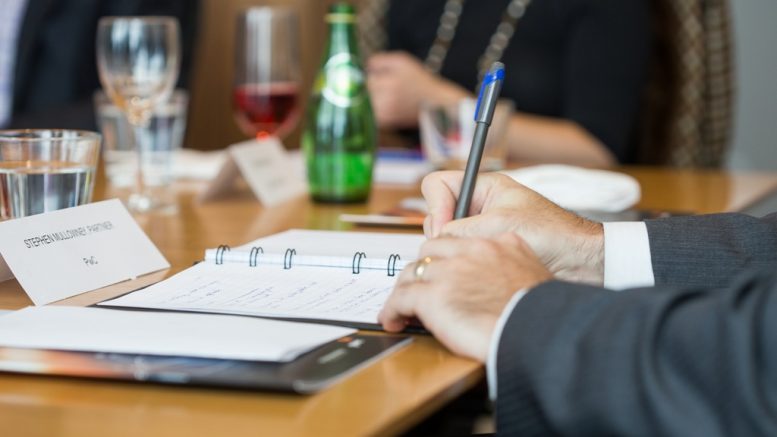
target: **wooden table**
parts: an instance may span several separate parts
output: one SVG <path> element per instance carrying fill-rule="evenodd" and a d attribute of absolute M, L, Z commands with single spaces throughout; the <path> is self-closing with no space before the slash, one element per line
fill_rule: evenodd
<path fill-rule="evenodd" d="M 451 355 L 432 338 L 417 336 L 413 344 L 327 390 L 313 396 L 301 396 L 220 390 L 180 388 L 110 382 L 8 375 L 0 375 L 0 436 L 89 436 L 156 435 L 189 437 L 223 435 L 388 435 L 401 433 L 431 414 L 479 382 L 484 374 L 481 364 Z M 338 214 L 374 212 L 388 209 L 404 197 L 418 195 L 418 189 L 378 187 L 368 205 L 344 206 L 315 205 L 304 199 L 295 200 L 276 208 L 264 209 L 245 190 L 214 203 L 198 204 L 194 194 L 201 185 L 181 183 L 175 186 L 180 204 L 180 214 L 172 216 L 147 216 L 137 218 L 143 228 L 172 264 L 171 273 L 184 269 L 203 256 L 203 250 L 223 244 L 236 245 L 289 228 L 346 229 L 351 227 L 338 221 Z M 777 175 L 663 170 L 647 168 L 625 168 L 642 183 L 643 195 L 639 208 L 707 213 L 742 209 L 777 188 Z M 0 284 L 0 308 L 15 309 L 32 304 L 14 280 Z M 111 196 L 110 190 L 98 183 L 97 198 Z"/>

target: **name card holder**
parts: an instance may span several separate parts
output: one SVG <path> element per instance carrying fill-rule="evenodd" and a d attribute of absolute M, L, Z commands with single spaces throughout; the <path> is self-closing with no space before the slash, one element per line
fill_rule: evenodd
<path fill-rule="evenodd" d="M 274 206 L 287 200 L 307 194 L 307 187 L 305 182 L 297 173 L 291 160 L 279 140 L 273 136 L 262 140 L 251 140 L 231 145 L 227 149 L 227 159 L 216 177 L 199 197 L 200 201 L 208 201 L 216 199 L 232 189 L 241 176 L 248 185 L 258 200 L 265 206 Z"/>
<path fill-rule="evenodd" d="M 14 276 L 35 305 L 44 305 L 119 284 L 118 292 L 112 290 L 111 295 L 119 295 L 127 287 L 139 288 L 152 280 L 159 281 L 170 266 L 168 262 L 138 225 L 120 201 L 114 199 L 7 221 L 0 223 L 0 254 Z M 159 274 L 146 277 L 155 271 Z"/>

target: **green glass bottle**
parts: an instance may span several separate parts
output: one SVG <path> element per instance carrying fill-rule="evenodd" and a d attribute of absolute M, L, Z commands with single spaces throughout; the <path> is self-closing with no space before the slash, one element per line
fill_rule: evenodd
<path fill-rule="evenodd" d="M 369 197 L 376 146 L 376 125 L 366 85 L 366 79 L 358 52 L 355 24 L 357 19 L 352 5 L 340 3 L 332 6 L 326 16 L 329 29 L 329 38 L 324 54 L 322 66 L 314 82 L 312 94 L 307 111 L 306 125 L 302 140 L 307 162 L 307 172 L 311 196 L 315 201 L 344 203 L 365 201 Z"/>

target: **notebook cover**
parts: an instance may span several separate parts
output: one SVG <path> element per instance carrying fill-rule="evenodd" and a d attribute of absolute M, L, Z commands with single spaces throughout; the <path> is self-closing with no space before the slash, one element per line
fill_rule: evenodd
<path fill-rule="evenodd" d="M 60 376 L 203 387 L 215 387 L 246 390 L 261 390 L 310 394 L 328 387 L 411 342 L 412 337 L 397 335 L 371 335 L 355 334 L 327 344 L 308 353 L 289 363 L 273 363 L 263 362 L 146 355 L 0 348 L 0 372 L 36 375 Z"/>

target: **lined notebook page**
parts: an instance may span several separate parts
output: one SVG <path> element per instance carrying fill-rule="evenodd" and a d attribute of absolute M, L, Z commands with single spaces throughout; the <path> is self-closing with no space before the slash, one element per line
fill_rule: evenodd
<path fill-rule="evenodd" d="M 236 263 L 219 265 L 203 262 L 149 287 L 101 304 L 111 306 L 191 311 L 299 319 L 313 319 L 352 323 L 377 324 L 377 316 L 384 302 L 392 290 L 396 277 L 389 276 L 383 270 L 365 270 L 356 275 L 341 269 L 299 266 L 286 270 L 274 265 L 261 265 L 250 267 Z"/>
<path fill-rule="evenodd" d="M 393 255 L 399 256 L 395 269 L 400 270 L 407 263 L 416 260 L 419 248 L 426 238 L 421 234 L 396 234 L 378 233 L 300 230 L 290 230 L 258 239 L 220 254 L 216 249 L 207 249 L 205 257 L 206 262 L 216 262 L 217 257 L 225 263 L 237 263 L 250 264 L 251 249 L 260 246 L 263 252 L 258 255 L 258 264 L 268 264 L 283 265 L 290 262 L 293 266 L 303 265 L 339 267 L 350 269 L 354 263 L 354 254 L 361 252 L 365 256 L 358 261 L 363 269 L 385 269 L 388 259 Z M 290 260 L 286 253 L 290 248 L 296 252 Z"/>

